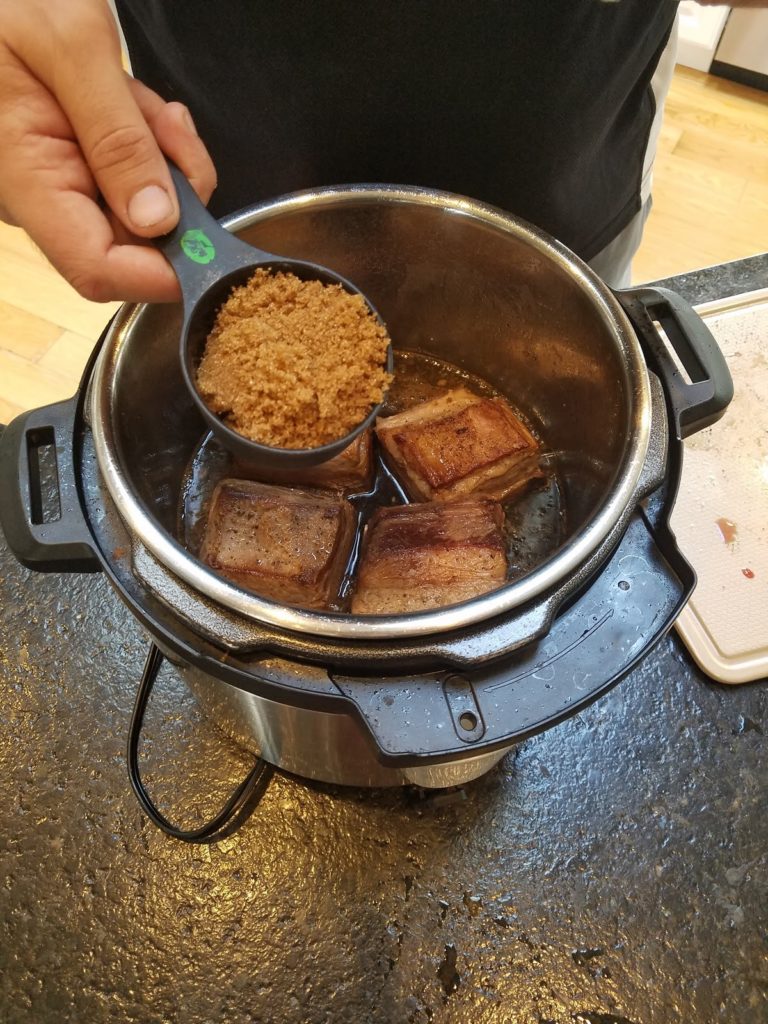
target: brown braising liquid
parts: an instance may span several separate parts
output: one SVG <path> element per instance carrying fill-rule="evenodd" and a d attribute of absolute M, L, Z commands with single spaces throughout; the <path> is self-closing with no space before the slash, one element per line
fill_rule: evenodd
<path fill-rule="evenodd" d="M 548 464 L 546 478 L 532 484 L 524 493 L 504 502 L 509 582 L 520 578 L 554 553 L 564 540 L 566 531 L 565 512 L 556 471 Z M 202 543 L 208 507 L 213 491 L 220 480 L 232 476 L 270 481 L 248 473 L 209 432 L 194 451 L 184 475 L 180 497 L 178 531 L 180 540 L 192 554 L 198 555 Z M 418 353 L 395 352 L 395 376 L 383 409 L 383 415 L 392 415 L 460 386 L 482 396 L 494 397 L 500 394 L 485 381 L 447 363 Z M 375 478 L 371 490 L 346 495 L 358 513 L 358 529 L 334 610 L 348 610 L 364 527 L 374 510 L 384 505 L 407 504 L 408 498 L 388 468 L 374 439 Z M 525 419 L 520 410 L 515 413 Z"/>

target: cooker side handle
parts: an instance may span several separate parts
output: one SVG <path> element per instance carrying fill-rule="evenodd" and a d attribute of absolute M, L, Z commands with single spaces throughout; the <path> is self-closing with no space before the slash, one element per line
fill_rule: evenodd
<path fill-rule="evenodd" d="M 79 399 L 77 395 L 71 399 L 20 414 L 6 427 L 0 438 L 0 524 L 13 554 L 27 568 L 42 572 L 95 572 L 101 569 L 94 543 L 83 514 L 77 483 L 74 461 L 74 435 Z"/>
<path fill-rule="evenodd" d="M 706 325 L 685 299 L 668 289 L 659 287 L 643 287 L 615 292 L 616 297 L 637 331 L 649 362 L 662 379 L 669 397 L 670 409 L 677 437 L 682 439 L 718 421 L 733 398 L 733 382 L 725 359 L 716 341 Z M 688 382 L 671 355 L 664 339 L 656 328 L 655 321 L 661 325 L 670 344 L 688 376 Z"/>

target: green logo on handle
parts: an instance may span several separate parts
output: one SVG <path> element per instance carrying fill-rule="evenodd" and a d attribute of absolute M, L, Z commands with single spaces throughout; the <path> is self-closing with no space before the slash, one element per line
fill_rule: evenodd
<path fill-rule="evenodd" d="M 216 253 L 214 245 L 201 229 L 189 229 L 183 235 L 180 242 L 184 254 L 191 260 L 200 264 L 207 264 L 214 260 Z"/>

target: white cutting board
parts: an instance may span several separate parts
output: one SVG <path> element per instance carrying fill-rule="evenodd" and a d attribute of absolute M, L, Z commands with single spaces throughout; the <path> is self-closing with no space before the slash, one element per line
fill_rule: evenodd
<path fill-rule="evenodd" d="M 744 683 L 768 677 L 768 289 L 696 308 L 717 340 L 729 366 L 734 382 L 734 399 L 719 422 L 685 440 L 682 482 L 670 522 L 683 552 L 696 571 L 698 580 L 694 593 L 676 622 L 678 632 L 701 668 L 714 679 L 726 683 Z"/>

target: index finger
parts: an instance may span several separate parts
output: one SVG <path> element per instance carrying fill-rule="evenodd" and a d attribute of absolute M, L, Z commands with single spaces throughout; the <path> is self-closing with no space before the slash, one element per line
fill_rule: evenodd
<path fill-rule="evenodd" d="M 139 236 L 152 236 L 168 233 L 178 221 L 178 204 L 166 162 L 154 134 L 132 92 L 129 80 L 123 69 L 114 25 L 107 13 L 108 25 L 96 20 L 81 27 L 76 47 L 65 46 L 52 66 L 33 51 L 28 58 L 33 70 L 55 97 L 71 125 L 86 162 L 106 202 L 124 226 Z M 99 59 L 82 61 L 80 55 L 84 46 L 100 50 Z"/>

